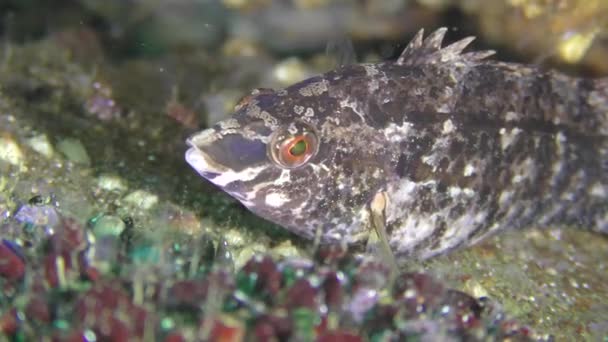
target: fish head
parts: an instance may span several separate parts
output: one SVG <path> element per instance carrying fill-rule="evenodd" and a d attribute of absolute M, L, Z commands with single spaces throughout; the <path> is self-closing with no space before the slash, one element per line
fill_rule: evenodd
<path fill-rule="evenodd" d="M 381 161 L 369 161 L 380 155 L 361 134 L 366 131 L 353 126 L 352 114 L 340 106 L 340 99 L 332 98 L 317 78 L 279 91 L 266 90 L 254 93 L 239 104 L 231 117 L 189 138 L 187 142 L 190 147 L 186 153 L 186 161 L 202 176 L 238 200 L 252 212 L 305 238 L 314 238 L 320 228 L 322 241 L 340 241 L 353 235 L 353 230 L 361 229 L 367 219 L 364 207 L 373 193 L 372 187 L 377 187 Z"/>
<path fill-rule="evenodd" d="M 320 196 L 318 185 L 323 183 L 328 172 L 323 172 L 322 166 L 326 161 L 328 145 L 322 143 L 320 133 L 312 120 L 294 118 L 287 109 L 290 105 L 274 91 L 264 90 L 246 98 L 236 107 L 236 112 L 229 118 L 219 122 L 213 126 L 190 137 L 187 142 L 190 147 L 186 153 L 186 161 L 202 176 L 238 200 L 246 207 L 256 214 L 306 237 L 311 237 L 305 214 L 305 208 L 317 206 L 316 196 Z"/>

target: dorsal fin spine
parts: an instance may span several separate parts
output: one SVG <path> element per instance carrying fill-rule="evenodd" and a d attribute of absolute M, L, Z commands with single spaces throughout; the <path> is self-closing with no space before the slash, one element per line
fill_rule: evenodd
<path fill-rule="evenodd" d="M 424 33 L 423 29 L 419 30 L 414 37 L 406 47 L 396 62 L 399 65 L 413 65 L 443 63 L 453 61 L 479 61 L 495 53 L 492 50 L 478 51 L 463 53 L 464 50 L 476 37 L 466 37 L 447 46 L 442 48 L 441 45 L 447 32 L 447 28 L 443 27 L 434 31 L 425 39 L 423 39 Z"/>

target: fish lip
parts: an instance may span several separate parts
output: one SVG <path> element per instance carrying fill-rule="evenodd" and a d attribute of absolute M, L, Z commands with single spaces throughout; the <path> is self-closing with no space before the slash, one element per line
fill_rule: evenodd
<path fill-rule="evenodd" d="M 227 171 L 226 167 L 218 163 L 208 154 L 204 152 L 203 148 L 216 140 L 210 138 L 213 138 L 213 131 L 209 130 L 205 130 L 187 139 L 186 142 L 190 147 L 185 154 L 185 158 L 186 162 L 205 178 L 212 178 L 223 172 Z"/>
<path fill-rule="evenodd" d="M 205 178 L 212 178 L 216 176 L 221 173 L 226 171 L 226 168 L 222 166 L 216 162 L 207 154 L 201 150 L 197 147 L 192 147 L 187 150 L 185 154 L 185 158 L 186 162 Z"/>

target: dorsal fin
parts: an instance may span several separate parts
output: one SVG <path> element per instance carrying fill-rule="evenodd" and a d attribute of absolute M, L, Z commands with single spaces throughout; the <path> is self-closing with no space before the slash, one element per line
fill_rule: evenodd
<path fill-rule="evenodd" d="M 396 62 L 396 64 L 403 65 L 413 65 L 441 63 L 460 60 L 461 61 L 478 61 L 494 54 L 493 50 L 478 51 L 463 53 L 462 52 L 476 37 L 469 37 L 462 39 L 442 48 L 441 45 L 448 29 L 444 27 L 438 29 L 430 34 L 426 39 L 423 39 L 424 33 L 424 29 L 420 29 L 404 50 Z"/>
<path fill-rule="evenodd" d="M 329 40 L 326 46 L 326 55 L 336 61 L 336 67 L 344 66 L 354 64 L 357 62 L 357 58 L 355 50 L 352 41 L 349 37 L 345 36 L 339 36 L 333 38 Z"/>

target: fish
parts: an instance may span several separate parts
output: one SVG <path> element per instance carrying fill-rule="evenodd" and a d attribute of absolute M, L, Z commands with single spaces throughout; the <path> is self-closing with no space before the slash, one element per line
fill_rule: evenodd
<path fill-rule="evenodd" d="M 439 28 L 425 38 L 423 29 L 415 35 L 397 59 L 382 62 L 345 65 L 279 90 L 255 89 L 238 104 L 232 116 L 189 137 L 185 160 L 200 175 L 239 201 L 252 212 L 306 239 L 318 239 L 321 243 L 362 244 L 370 238 L 370 233 L 380 225 L 397 260 L 426 259 L 474 244 L 501 231 L 531 227 L 577 227 L 608 234 L 608 78 L 578 78 L 537 66 L 493 60 L 491 50 L 465 51 L 475 37 L 467 37 L 443 47 L 447 28 Z"/>

